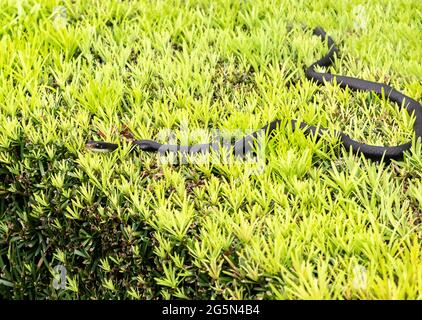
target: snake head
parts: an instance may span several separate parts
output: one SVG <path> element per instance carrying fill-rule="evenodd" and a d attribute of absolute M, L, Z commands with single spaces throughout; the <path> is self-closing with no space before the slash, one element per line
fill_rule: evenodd
<path fill-rule="evenodd" d="M 86 148 L 92 151 L 99 152 L 110 152 L 116 150 L 118 146 L 117 144 L 107 142 L 99 141 L 90 141 L 86 144 Z"/>

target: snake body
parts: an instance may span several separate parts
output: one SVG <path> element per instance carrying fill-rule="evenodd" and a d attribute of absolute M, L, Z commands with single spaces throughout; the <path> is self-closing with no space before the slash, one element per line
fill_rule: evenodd
<path fill-rule="evenodd" d="M 406 108 L 407 112 L 415 116 L 414 131 L 416 139 L 422 137 L 422 104 L 387 85 L 382 83 L 373 82 L 361 79 L 316 71 L 316 67 L 328 67 L 332 65 L 339 50 L 332 39 L 322 28 L 318 27 L 313 30 L 313 34 L 320 37 L 323 41 L 327 41 L 329 49 L 326 55 L 314 63 L 305 70 L 305 75 L 308 80 L 313 81 L 320 85 L 324 85 L 327 83 L 336 83 L 342 88 L 348 88 L 354 91 L 363 91 L 375 93 L 379 96 L 385 96 L 388 100 Z M 387 162 L 393 160 L 399 160 L 403 157 L 403 153 L 411 148 L 412 141 L 396 146 L 380 146 L 370 145 L 354 140 L 344 133 L 340 131 L 334 132 L 340 136 L 342 145 L 348 150 L 350 150 L 355 154 L 362 154 L 367 158 L 377 161 L 383 160 Z M 179 152 L 189 154 L 206 153 L 212 150 L 217 150 L 222 147 L 232 147 L 227 144 L 223 145 L 215 143 L 196 144 L 187 146 L 168 144 L 162 144 L 152 140 L 132 140 L 133 146 L 141 150 L 149 152 Z M 260 134 L 264 133 L 269 134 L 275 130 L 282 124 L 282 120 L 277 119 L 273 121 L 256 131 L 236 141 L 233 145 L 233 151 L 236 155 L 249 153 L 253 147 L 253 142 Z M 318 140 L 327 129 L 323 128 L 319 128 L 296 120 L 289 120 L 293 131 L 299 128 L 307 135 L 311 134 L 316 136 Z M 118 144 L 100 141 L 90 141 L 87 145 L 88 148 L 99 151 L 112 151 L 118 148 Z"/>

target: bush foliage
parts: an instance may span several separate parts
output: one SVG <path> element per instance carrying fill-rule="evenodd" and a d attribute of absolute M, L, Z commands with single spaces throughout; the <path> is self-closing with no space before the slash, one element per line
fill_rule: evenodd
<path fill-rule="evenodd" d="M 303 68 L 325 53 L 326 47 L 301 26 L 322 26 L 334 37 L 342 52 L 331 72 L 387 83 L 416 99 L 422 100 L 421 28 L 422 6 L 420 0 L 378 1 L 369 2 L 324 0 L 312 1 L 174 1 L 0 0 L 0 298 L 41 299 L 151 299 L 188 298 L 261 299 L 324 298 L 347 299 L 422 298 L 421 224 L 422 174 L 421 142 L 416 143 L 403 161 L 386 165 L 374 163 L 343 150 L 334 136 L 316 142 L 300 133 L 282 129 L 265 146 L 265 166 L 259 171 L 246 170 L 243 162 L 201 162 L 178 165 L 162 163 L 155 155 L 133 151 L 119 134 L 129 130 L 139 139 L 157 139 L 163 127 L 173 130 L 180 139 L 183 129 L 256 129 L 275 119 L 299 119 L 308 123 L 345 131 L 355 138 L 375 144 L 396 144 L 410 139 L 414 119 L 399 107 L 373 95 L 340 90 L 336 85 L 319 86 L 305 79 Z M 105 154 L 87 151 L 84 143 L 95 138 L 122 144 L 117 151 Z M 66 288 L 56 287 L 58 265 L 66 269 Z M 198 134 L 190 134 L 190 143 L 202 141 Z"/>

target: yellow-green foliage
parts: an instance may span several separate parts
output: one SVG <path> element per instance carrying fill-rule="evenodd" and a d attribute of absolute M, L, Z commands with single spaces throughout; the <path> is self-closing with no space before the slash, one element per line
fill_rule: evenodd
<path fill-rule="evenodd" d="M 283 127 L 266 144 L 264 169 L 248 171 L 242 163 L 203 162 L 175 165 L 159 162 L 155 154 L 132 152 L 126 142 L 114 153 L 98 154 L 85 150 L 86 141 L 100 139 L 120 143 L 119 132 L 129 128 L 138 139 L 157 139 L 162 129 L 199 129 L 256 130 L 275 118 L 294 119 L 346 132 L 355 138 L 374 144 L 399 144 L 411 138 L 414 119 L 401 108 L 371 94 L 350 92 L 335 85 L 320 87 L 305 79 L 303 69 L 326 53 L 326 46 L 301 26 L 323 26 L 340 47 L 340 55 L 330 72 L 388 83 L 417 100 L 422 101 L 422 3 L 418 0 L 339 1 L 335 0 L 297 1 L 242 0 L 234 1 L 0 0 L 0 298 L 104 299 L 113 298 L 151 299 L 155 298 L 300 299 L 316 298 L 357 299 L 422 298 L 421 222 L 422 178 L 421 144 L 417 142 L 402 162 L 380 165 L 347 153 L 331 135 L 318 142 Z M 66 289 L 53 288 L 56 266 L 66 267 Z M 189 142 L 196 143 L 201 139 L 191 134 Z"/>

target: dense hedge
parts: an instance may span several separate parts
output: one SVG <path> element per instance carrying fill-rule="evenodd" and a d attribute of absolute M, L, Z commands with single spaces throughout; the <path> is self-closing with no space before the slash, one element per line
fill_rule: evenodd
<path fill-rule="evenodd" d="M 155 138 L 163 127 L 180 131 L 188 121 L 188 128 L 255 129 L 275 118 L 294 118 L 351 132 L 354 137 L 374 143 L 407 141 L 411 132 L 412 118 L 384 100 L 363 93 L 355 95 L 332 86 L 321 88 L 303 79 L 302 68 L 323 51 L 325 47 L 301 29 L 300 22 L 325 27 L 346 51 L 337 66 L 339 73 L 390 82 L 414 98 L 421 100 L 420 1 L 375 1 L 359 8 L 359 1 L 268 2 L 264 1 L 112 1 L 22 1 L 3 1 L 0 20 L 0 298 L 152 299 L 157 298 L 269 298 L 422 298 L 421 227 L 421 143 L 417 143 L 404 161 L 382 166 L 343 152 L 331 137 L 317 143 L 301 134 L 281 130 L 266 148 L 264 170 L 250 173 L 242 163 L 165 164 L 151 154 L 130 153 L 128 144 L 110 154 L 95 154 L 84 149 L 87 140 L 98 139 L 120 142 L 119 133 L 129 130 L 138 138 Z M 66 269 L 66 287 L 61 289 L 57 274 L 58 265 Z M 384 33 L 394 27 L 397 32 Z"/>

